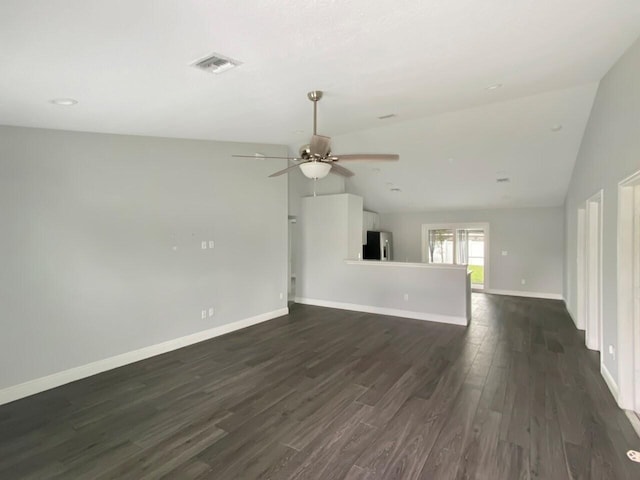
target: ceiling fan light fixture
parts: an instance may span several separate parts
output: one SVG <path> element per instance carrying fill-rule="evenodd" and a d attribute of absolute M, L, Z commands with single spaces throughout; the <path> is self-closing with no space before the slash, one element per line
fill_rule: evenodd
<path fill-rule="evenodd" d="M 331 164 L 325 162 L 311 161 L 312 162 L 307 162 L 300 165 L 301 172 L 308 178 L 313 179 L 322 179 L 328 175 L 331 169 Z"/>

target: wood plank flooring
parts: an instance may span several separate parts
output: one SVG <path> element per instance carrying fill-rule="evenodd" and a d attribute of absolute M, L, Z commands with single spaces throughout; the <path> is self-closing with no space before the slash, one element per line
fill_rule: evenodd
<path fill-rule="evenodd" d="M 630 448 L 640 449 L 640 442 L 623 412 L 618 409 L 598 371 L 598 355 L 588 351 L 560 301 L 473 294 L 473 323 L 467 328 L 293 304 L 290 315 L 234 333 L 83 380 L 0 407 L 0 479 L 346 479 L 351 480 L 374 479 L 640 479 L 640 464 L 632 464 L 624 454 Z"/>

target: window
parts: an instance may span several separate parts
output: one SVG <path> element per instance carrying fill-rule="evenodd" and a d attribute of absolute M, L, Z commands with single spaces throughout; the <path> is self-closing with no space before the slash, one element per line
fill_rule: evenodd
<path fill-rule="evenodd" d="M 423 229 L 423 262 L 437 264 L 448 264 L 467 265 L 472 273 L 471 277 L 472 287 L 480 289 L 486 288 L 488 272 L 488 258 L 489 224 L 424 224 Z"/>
<path fill-rule="evenodd" d="M 455 247 L 453 230 L 449 229 L 430 229 L 428 232 L 429 263 L 439 263 L 452 264 L 453 262 Z"/>

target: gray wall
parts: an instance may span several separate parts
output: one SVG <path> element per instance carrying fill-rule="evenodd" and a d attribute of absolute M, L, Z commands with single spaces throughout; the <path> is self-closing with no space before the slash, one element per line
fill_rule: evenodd
<path fill-rule="evenodd" d="M 617 234 L 618 182 L 640 169 L 640 39 L 630 48 L 601 81 L 576 163 L 565 203 L 566 213 L 566 244 L 565 267 L 566 272 L 565 295 L 570 312 L 576 312 L 577 209 L 590 197 L 603 188 L 603 222 L 603 329 L 605 350 L 603 362 L 617 383 L 618 377 L 617 364 L 608 352 L 608 345 L 617 346 Z"/>
<path fill-rule="evenodd" d="M 282 160 L 231 159 L 231 154 L 260 151 L 272 155 L 286 155 L 286 147 L 94 134 L 8 127 L 0 127 L 0 210 L 2 266 L 0 276 L 0 389 L 39 377 L 249 317 L 286 307 L 287 235 L 287 178 L 266 178 L 272 172 L 285 166 Z M 201 308 L 214 306 L 215 317 L 201 320 Z M 215 240 L 214 250 L 201 250 L 201 240 Z"/>
<path fill-rule="evenodd" d="M 381 229 L 394 233 L 395 261 L 421 262 L 422 225 L 430 223 L 449 223 L 482 222 L 490 223 L 490 289 L 532 292 L 562 295 L 563 275 L 563 250 L 564 242 L 563 233 L 564 215 L 562 207 L 450 211 L 436 211 L 405 213 L 381 213 Z M 500 255 L 503 250 L 508 252 L 507 256 Z M 525 285 L 520 285 L 523 278 L 527 281 Z"/>

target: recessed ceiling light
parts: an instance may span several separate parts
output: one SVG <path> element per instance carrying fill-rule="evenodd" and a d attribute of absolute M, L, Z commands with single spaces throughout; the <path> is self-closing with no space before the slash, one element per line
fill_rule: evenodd
<path fill-rule="evenodd" d="M 486 87 L 486 90 L 496 90 L 502 87 L 504 85 L 500 83 L 495 83 L 497 84 L 493 84 Z"/>
<path fill-rule="evenodd" d="M 391 113 L 393 114 L 388 114 L 377 117 L 379 120 L 383 120 L 392 118 L 396 117 L 396 114 Z"/>
<path fill-rule="evenodd" d="M 556 124 L 551 127 L 551 131 L 553 132 L 557 132 L 561 130 L 562 130 L 563 126 L 560 124 Z"/>
<path fill-rule="evenodd" d="M 58 99 L 54 99 L 50 100 L 50 103 L 60 106 L 72 106 L 77 104 L 78 102 L 77 100 L 70 98 L 56 98 Z"/>

